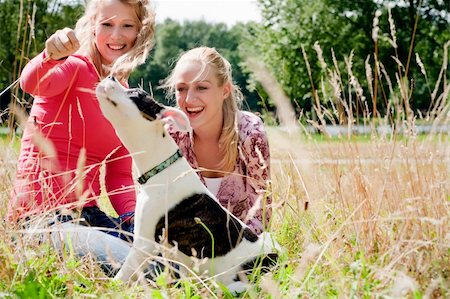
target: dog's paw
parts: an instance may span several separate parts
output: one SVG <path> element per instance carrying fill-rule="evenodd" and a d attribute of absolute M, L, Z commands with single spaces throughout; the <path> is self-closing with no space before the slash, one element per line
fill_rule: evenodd
<path fill-rule="evenodd" d="M 228 285 L 227 286 L 228 289 L 230 293 L 234 296 L 238 296 L 243 293 L 247 291 L 249 287 L 249 284 L 239 281 L 235 282 L 234 282 Z"/>

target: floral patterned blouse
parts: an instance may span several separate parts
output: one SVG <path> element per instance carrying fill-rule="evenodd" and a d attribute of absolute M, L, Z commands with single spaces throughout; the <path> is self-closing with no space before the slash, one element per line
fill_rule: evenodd
<path fill-rule="evenodd" d="M 271 196 L 267 190 L 270 183 L 270 157 L 268 141 L 262 120 L 253 113 L 241 110 L 238 114 L 239 146 L 238 147 L 239 155 L 233 172 L 223 177 L 217 195 L 217 197 L 220 203 L 237 217 L 247 224 L 255 233 L 260 234 L 264 229 L 263 220 L 266 225 L 271 217 Z M 171 127 L 169 129 L 170 133 L 180 148 L 184 156 L 195 170 L 199 167 L 193 148 L 193 142 L 192 133 L 176 131 Z M 200 172 L 198 172 L 203 183 L 206 183 Z"/>

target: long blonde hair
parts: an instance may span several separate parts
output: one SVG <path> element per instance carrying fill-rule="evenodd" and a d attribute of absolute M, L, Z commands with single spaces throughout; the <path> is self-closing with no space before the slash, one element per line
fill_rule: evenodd
<path fill-rule="evenodd" d="M 91 58 L 101 78 L 107 77 L 111 72 L 120 79 L 127 79 L 132 71 L 139 65 L 144 63 L 153 46 L 153 40 L 155 29 L 155 14 L 151 3 L 147 0 L 118 0 L 133 7 L 140 23 L 138 30 L 138 34 L 133 48 L 128 52 L 117 59 L 112 67 L 103 65 L 101 61 L 101 56 L 95 44 L 94 29 L 98 12 L 103 0 L 90 0 L 87 4 L 84 15 L 78 20 L 75 28 L 77 36 L 80 41 L 80 49 L 78 53 L 85 55 Z"/>
<path fill-rule="evenodd" d="M 241 106 L 243 100 L 243 96 L 238 86 L 233 84 L 231 64 L 214 48 L 206 47 L 197 47 L 183 53 L 169 76 L 163 83 L 162 87 L 165 88 L 170 96 L 175 96 L 175 84 L 173 78 L 178 66 L 183 61 L 190 60 L 202 63 L 202 69 L 199 73 L 199 76 L 207 66 L 214 70 L 217 78 L 219 87 L 229 83 L 231 87 L 230 95 L 224 100 L 222 109 L 223 113 L 223 122 L 222 131 L 219 140 L 219 146 L 220 154 L 223 158 L 219 163 L 218 167 L 222 170 L 227 171 L 233 171 L 238 157 L 239 135 L 237 125 L 238 112 Z"/>

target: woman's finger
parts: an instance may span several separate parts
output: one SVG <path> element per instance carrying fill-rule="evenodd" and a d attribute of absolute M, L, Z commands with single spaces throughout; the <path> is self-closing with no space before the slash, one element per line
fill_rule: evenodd
<path fill-rule="evenodd" d="M 76 52 L 79 48 L 79 42 L 73 30 L 69 28 L 65 28 L 62 30 L 58 30 L 47 40 L 46 45 L 47 52 L 52 59 L 60 59 L 68 56 Z"/>
<path fill-rule="evenodd" d="M 66 37 L 68 38 L 71 45 L 71 49 L 75 51 L 79 49 L 80 45 L 78 38 L 77 38 L 74 30 L 71 29 L 66 32 Z"/>

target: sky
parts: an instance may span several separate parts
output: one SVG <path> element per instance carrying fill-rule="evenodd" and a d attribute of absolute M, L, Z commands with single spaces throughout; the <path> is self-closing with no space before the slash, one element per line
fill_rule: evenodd
<path fill-rule="evenodd" d="M 222 22 L 232 26 L 237 22 L 260 21 L 260 15 L 256 0 L 230 0 L 226 1 L 222 0 L 154 0 L 157 22 L 163 22 L 167 17 L 178 21 L 191 20 L 204 20 L 208 22 Z"/>

